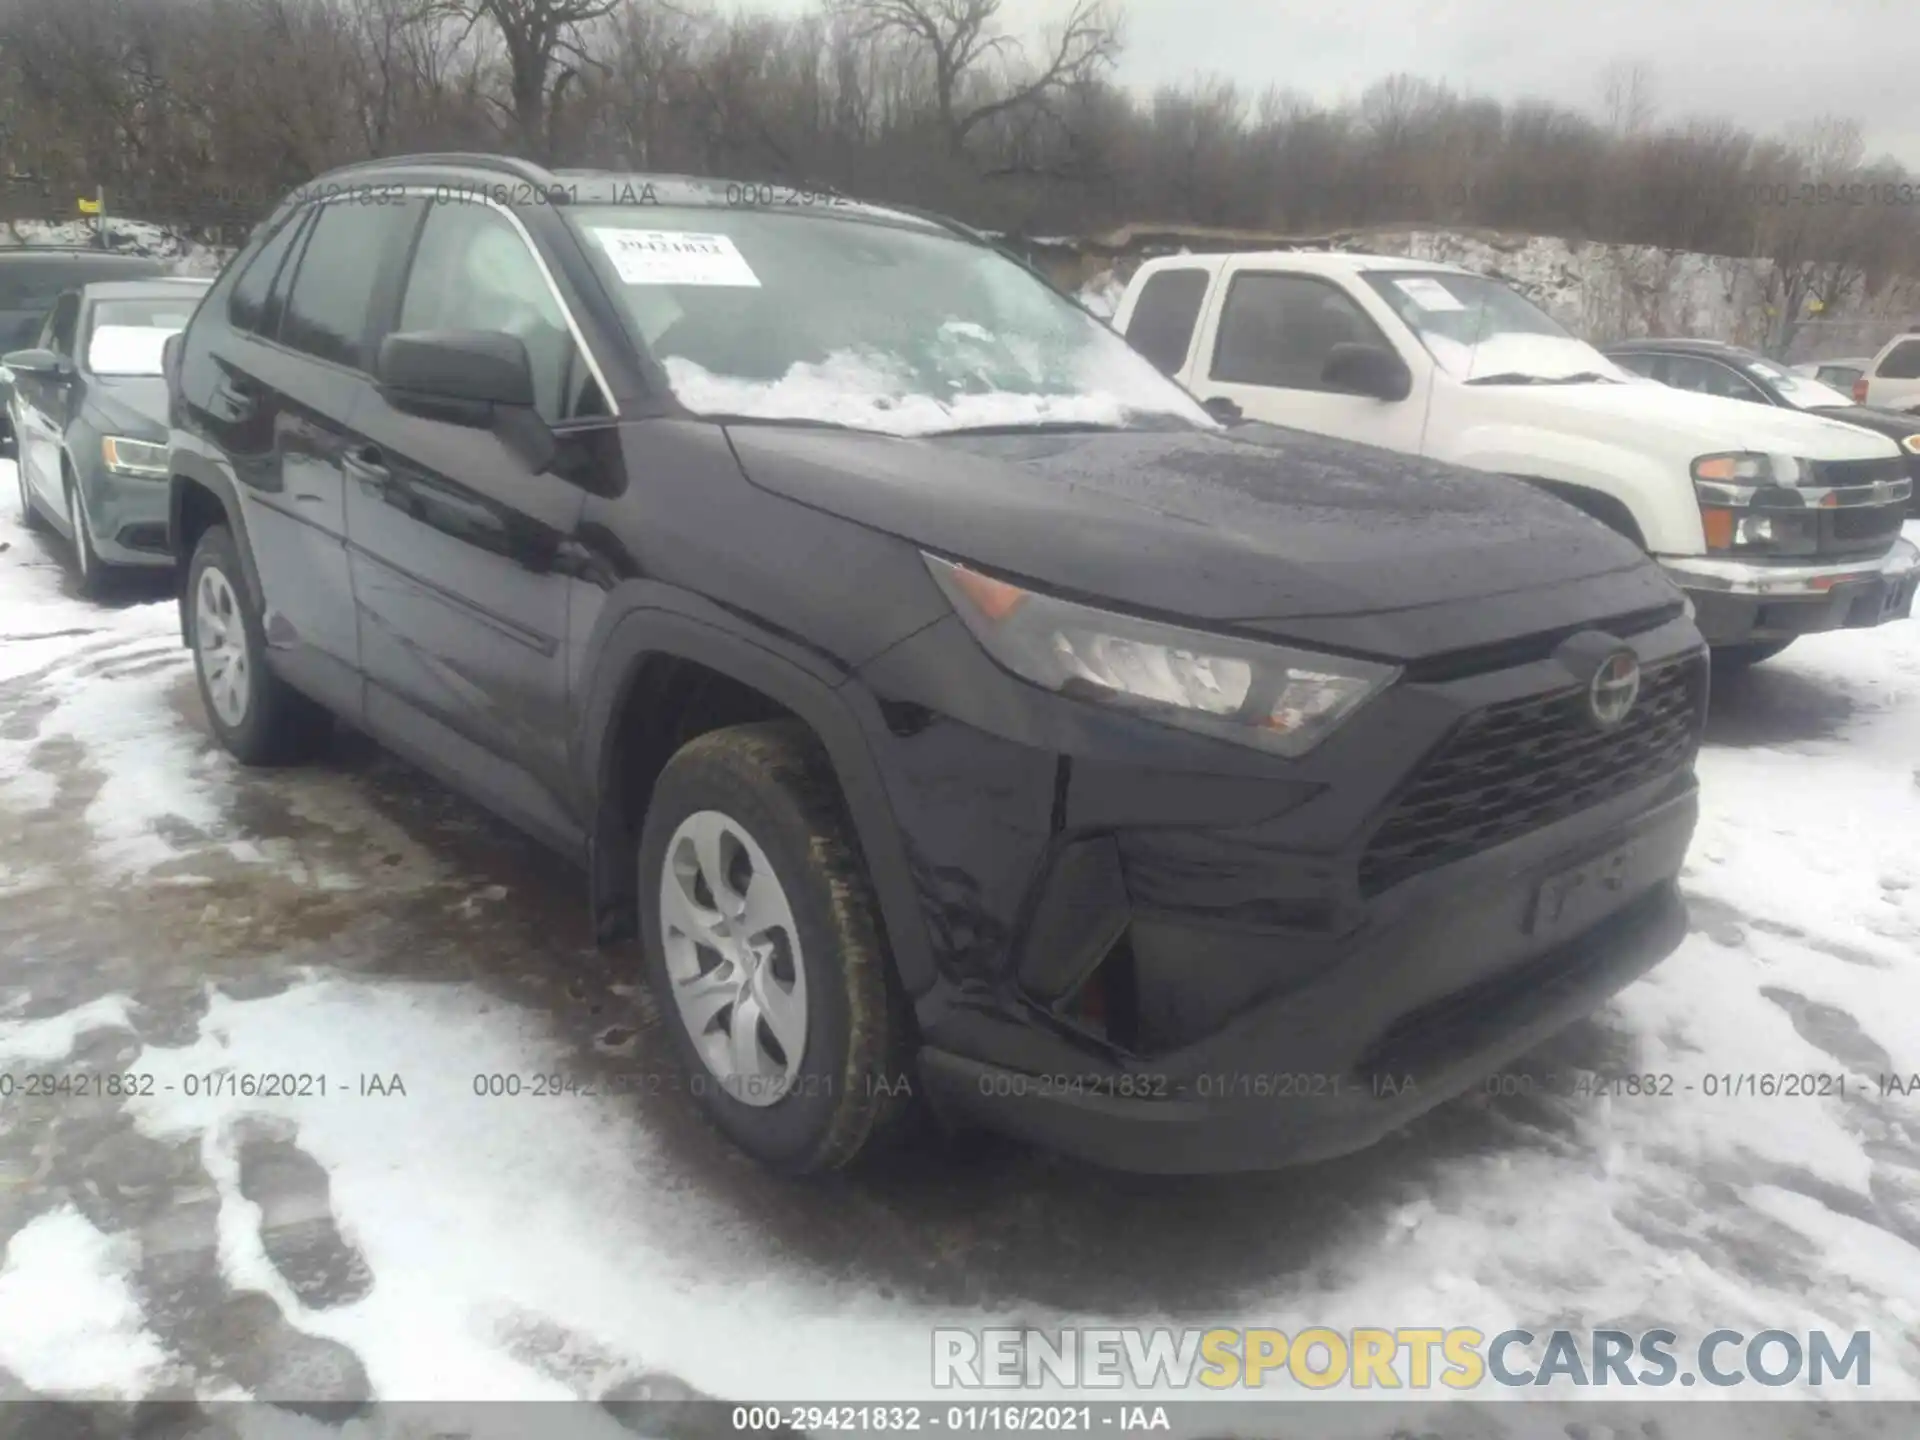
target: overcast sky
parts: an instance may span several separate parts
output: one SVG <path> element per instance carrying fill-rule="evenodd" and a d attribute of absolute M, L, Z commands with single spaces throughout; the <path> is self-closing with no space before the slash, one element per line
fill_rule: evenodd
<path fill-rule="evenodd" d="M 1120 0 L 1128 16 L 1128 42 L 1118 78 L 1141 92 L 1210 72 L 1230 76 L 1254 96 L 1273 83 L 1329 103 L 1353 97 L 1376 79 L 1402 70 L 1502 100 L 1542 96 L 1597 114 L 1608 64 L 1641 62 L 1651 78 L 1658 119 L 1700 114 L 1727 118 L 1766 134 L 1829 112 L 1860 120 L 1871 156 L 1887 153 L 1920 171 L 1920 4 L 1913 0 L 1467 0 Z M 1066 0 L 1004 0 L 1008 27 L 1033 33 L 1064 12 Z M 813 0 L 766 0 L 777 11 L 811 8 Z"/>
<path fill-rule="evenodd" d="M 1649 73 L 1659 118 L 1698 113 L 1725 117 L 1765 133 L 1833 111 L 1862 121 L 1870 154 L 1887 153 L 1920 170 L 1920 6 L 1909 0 L 1555 0 L 1217 0 L 1127 0 L 1128 43 L 1120 78 L 1141 89 L 1211 71 L 1229 75 L 1256 92 L 1274 82 L 1326 101 L 1354 95 L 1382 76 L 1402 70 L 1504 100 L 1535 96 L 1598 111 L 1602 73 L 1612 61 L 1641 62 Z M 1010 0 L 1003 14 L 1038 17 L 1056 7 L 1041 0 Z"/>

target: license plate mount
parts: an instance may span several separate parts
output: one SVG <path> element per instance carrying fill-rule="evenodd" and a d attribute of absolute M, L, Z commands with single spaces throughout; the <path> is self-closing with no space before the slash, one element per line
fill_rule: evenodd
<path fill-rule="evenodd" d="M 1538 884 L 1529 909 L 1524 933 L 1537 939 L 1553 939 L 1572 934 L 1615 908 L 1639 870 L 1645 846 L 1641 840 L 1633 840 L 1550 875 Z"/>

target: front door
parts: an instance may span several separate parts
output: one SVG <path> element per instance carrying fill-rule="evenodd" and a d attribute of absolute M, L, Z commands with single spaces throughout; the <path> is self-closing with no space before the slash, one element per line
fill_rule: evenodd
<path fill-rule="evenodd" d="M 1234 402 L 1246 418 L 1413 453 L 1421 452 L 1431 367 L 1413 364 L 1414 388 L 1405 399 L 1389 401 L 1332 390 L 1321 377 L 1334 346 L 1347 342 L 1395 350 L 1393 343 L 1348 294 L 1332 281 L 1315 275 L 1243 269 L 1223 278 L 1223 291 L 1201 333 L 1191 389 L 1203 401 L 1221 396 Z"/>
<path fill-rule="evenodd" d="M 396 409 L 375 392 L 355 416 L 346 505 L 368 721 L 400 748 L 448 763 L 490 804 L 565 846 L 580 838 L 569 795 L 568 613 L 585 554 L 575 537 L 586 493 L 548 468 L 539 469 L 496 432 Z M 483 201 L 435 200 L 421 228 L 394 330 L 491 329 L 519 336 L 533 365 L 540 416 L 559 433 L 563 467 L 604 421 L 605 407 L 567 324 L 566 313 L 518 224 L 507 212 Z"/>

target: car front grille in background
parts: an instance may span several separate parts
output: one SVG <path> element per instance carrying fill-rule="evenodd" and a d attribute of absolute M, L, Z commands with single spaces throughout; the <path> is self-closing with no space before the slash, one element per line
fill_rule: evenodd
<path fill-rule="evenodd" d="M 1901 532 L 1908 504 L 1904 501 L 1894 504 L 1833 509 L 1821 513 L 1830 519 L 1833 544 L 1823 549 L 1855 549 L 1889 545 Z"/>
<path fill-rule="evenodd" d="M 1703 719 L 1708 664 L 1702 653 L 1647 666 L 1635 705 L 1623 722 L 1608 730 L 1597 729 L 1589 714 L 1586 687 L 1576 687 L 1492 706 L 1469 717 L 1426 761 L 1369 843 L 1359 866 L 1362 891 L 1372 895 L 1410 876 L 1487 849 L 1683 768 L 1696 748 Z"/>

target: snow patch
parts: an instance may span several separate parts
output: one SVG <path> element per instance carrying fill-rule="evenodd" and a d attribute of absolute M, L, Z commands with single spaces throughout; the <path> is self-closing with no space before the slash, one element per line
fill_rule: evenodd
<path fill-rule="evenodd" d="M 108 1237 L 69 1204 L 29 1220 L 7 1243 L 4 1269 L 0 1271 L 0 1365 L 44 1397 L 70 1399 L 138 1399 L 167 1359 L 148 1329 L 128 1278 L 138 1261 L 138 1246 L 128 1237 Z"/>

